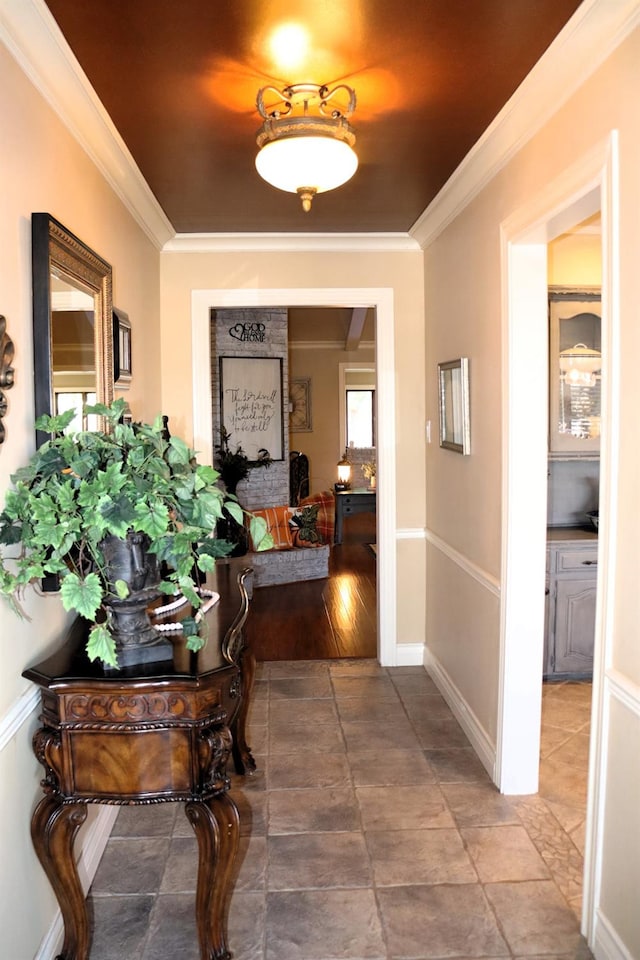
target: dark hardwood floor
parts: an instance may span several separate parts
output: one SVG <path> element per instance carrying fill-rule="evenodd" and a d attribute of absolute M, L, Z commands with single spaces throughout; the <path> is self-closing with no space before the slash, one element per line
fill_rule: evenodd
<path fill-rule="evenodd" d="M 376 658 L 377 652 L 376 556 L 370 546 L 376 539 L 375 515 L 361 514 L 345 520 L 343 543 L 331 547 L 329 578 L 255 589 L 246 628 L 247 639 L 258 661 L 275 660 L 300 660 L 354 658 Z"/>

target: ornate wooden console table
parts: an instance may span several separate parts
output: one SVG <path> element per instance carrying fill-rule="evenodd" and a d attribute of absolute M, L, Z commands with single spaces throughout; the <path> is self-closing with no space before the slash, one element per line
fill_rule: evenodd
<path fill-rule="evenodd" d="M 198 842 L 199 860 L 195 909 L 201 960 L 226 960 L 229 956 L 226 932 L 226 914 L 230 879 L 239 837 L 238 810 L 228 793 L 227 760 L 231 751 L 237 772 L 244 773 L 256 768 L 245 738 L 245 721 L 256 662 L 241 635 L 249 604 L 245 581 L 250 571 L 220 563 L 206 585 L 222 595 L 220 600 L 206 615 L 208 642 L 197 654 L 187 651 L 181 634 L 166 644 L 167 659 L 112 671 L 88 660 L 84 648 L 86 624 L 79 620 L 73 625 L 61 649 L 50 658 L 26 670 L 23 675 L 42 687 L 42 726 L 34 735 L 34 750 L 46 773 L 42 784 L 45 794 L 31 818 L 34 848 L 57 896 L 64 923 L 64 945 L 57 960 L 88 960 L 91 934 L 85 900 L 73 854 L 74 840 L 87 815 L 87 803 L 136 804 L 183 801 Z"/>

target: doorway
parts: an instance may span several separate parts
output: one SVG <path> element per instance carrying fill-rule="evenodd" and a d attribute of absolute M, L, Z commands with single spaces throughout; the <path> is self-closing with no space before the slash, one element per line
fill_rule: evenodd
<path fill-rule="evenodd" d="M 600 295 L 602 268 L 601 220 L 599 211 L 587 221 L 572 226 L 548 243 L 549 319 L 549 379 L 548 542 L 543 683 L 539 793 L 580 852 L 584 846 L 588 765 L 589 733 L 592 694 L 591 665 L 594 636 L 597 575 L 597 529 L 599 501 L 600 367 Z M 582 869 L 572 882 L 569 896 L 575 903 L 580 901 Z"/>
<path fill-rule="evenodd" d="M 325 307 L 373 308 L 375 312 L 375 326 L 377 389 L 376 403 L 377 431 L 378 508 L 377 513 L 378 574 L 377 605 L 378 637 L 378 660 L 383 667 L 397 665 L 396 610 L 396 528 L 395 505 L 396 501 L 395 406 L 395 352 L 393 291 L 389 288 L 286 288 L 272 289 L 192 290 L 192 370 L 194 425 L 194 445 L 205 462 L 213 462 L 211 418 L 209 327 L 211 309 L 247 307 Z"/>
<path fill-rule="evenodd" d="M 500 686 L 496 779 L 502 792 L 517 794 L 536 792 L 538 785 L 541 703 L 540 666 L 542 662 L 546 528 L 547 405 L 530 401 L 548 389 L 548 357 L 546 327 L 547 299 L 547 243 L 570 226 L 602 210 L 602 424 L 600 466 L 600 524 L 592 712 L 583 907 L 583 931 L 592 943 L 594 934 L 596 885 L 599 869 L 602 828 L 601 798 L 605 757 L 603 692 L 609 640 L 604 627 L 611 615 L 614 570 L 611 527 L 615 512 L 612 499 L 614 460 L 618 427 L 616 377 L 619 317 L 615 259 L 618 213 L 616 185 L 617 139 L 615 132 L 601 145 L 570 168 L 541 195 L 502 224 L 504 312 L 503 349 L 503 557 Z M 526 421 L 527 430 L 518 429 Z"/>

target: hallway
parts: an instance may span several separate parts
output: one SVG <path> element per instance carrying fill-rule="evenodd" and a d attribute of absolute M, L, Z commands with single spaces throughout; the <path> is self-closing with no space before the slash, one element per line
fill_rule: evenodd
<path fill-rule="evenodd" d="M 237 960 L 306 960 L 504 957 L 555 960 L 587 960 L 591 955 L 579 933 L 581 852 L 567 776 L 564 793 L 513 798 L 498 795 L 441 695 L 422 667 L 380 668 L 372 658 L 330 661 L 259 663 L 250 720 L 250 739 L 259 772 L 245 781 L 233 775 L 231 793 L 240 809 L 242 835 L 229 921 L 230 948 Z M 95 930 L 91 960 L 198 960 L 194 918 L 196 843 L 180 804 L 122 808 L 91 891 Z M 549 789 L 583 746 L 585 707 L 579 704 L 578 719 L 562 703 L 562 685 L 545 692 L 546 720 L 543 750 L 556 758 Z M 569 700 L 586 695 L 572 689 Z"/>

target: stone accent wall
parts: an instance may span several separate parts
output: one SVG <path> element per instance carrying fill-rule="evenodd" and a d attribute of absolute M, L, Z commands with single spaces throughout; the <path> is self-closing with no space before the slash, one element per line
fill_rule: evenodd
<path fill-rule="evenodd" d="M 258 468 L 251 470 L 249 477 L 238 485 L 237 495 L 242 506 L 249 510 L 288 504 L 289 500 L 288 370 L 288 314 L 286 308 L 211 310 L 211 378 L 213 447 L 220 443 L 220 380 L 219 357 L 261 357 L 282 359 L 283 380 L 282 401 L 283 407 L 282 414 L 284 427 L 283 446 L 283 460 L 274 462 L 267 468 Z M 240 341 L 228 332 L 237 325 L 259 323 L 264 325 L 264 341 Z M 232 435 L 230 443 L 234 449 L 234 439 Z"/>
<path fill-rule="evenodd" d="M 291 550 L 270 551 L 262 553 L 249 553 L 246 557 L 247 564 L 253 568 L 253 584 L 256 588 L 293 582 L 301 580 L 318 579 L 327 577 L 330 546 L 326 544 L 318 547 L 295 548 Z"/>

